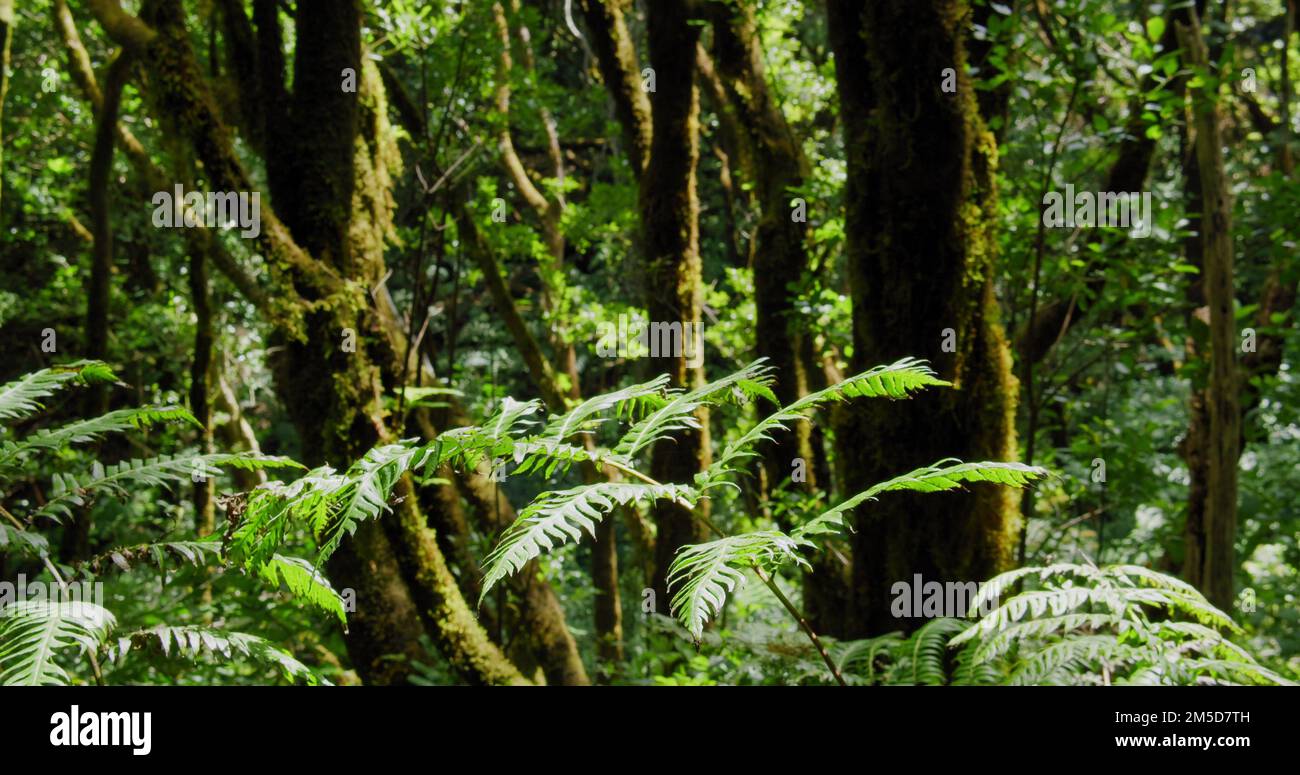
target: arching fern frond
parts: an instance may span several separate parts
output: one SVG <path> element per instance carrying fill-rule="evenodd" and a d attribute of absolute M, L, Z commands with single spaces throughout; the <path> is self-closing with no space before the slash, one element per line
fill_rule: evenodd
<path fill-rule="evenodd" d="M 774 432 L 790 429 L 786 424 L 804 418 L 813 410 L 823 405 L 848 399 L 885 397 L 895 399 L 907 398 L 912 393 L 929 386 L 946 386 L 952 384 L 937 378 L 925 362 L 911 358 L 905 358 L 892 364 L 873 368 L 816 392 L 807 395 L 763 419 L 744 434 L 726 446 L 718 458 L 708 469 L 697 477 L 697 485 L 705 489 L 724 483 L 724 477 L 733 472 L 737 465 L 759 453 L 755 449 L 761 442 L 770 441 Z"/>
<path fill-rule="evenodd" d="M 148 459 L 131 459 L 105 467 L 97 461 L 92 466 L 89 475 L 55 474 L 52 478 L 49 501 L 29 517 L 29 521 L 42 517 L 59 521 L 70 514 L 72 506 L 81 506 L 102 493 L 125 499 L 132 490 L 144 487 L 168 486 L 189 481 L 197 471 L 208 475 L 225 466 L 251 470 L 267 468 L 301 468 L 301 465 L 287 458 L 250 452 L 227 454 L 188 454 L 176 456 L 164 456 Z"/>
<path fill-rule="evenodd" d="M 668 376 L 664 374 L 651 381 L 634 385 L 588 399 L 564 414 L 551 418 L 536 440 L 540 442 L 561 443 L 577 434 L 589 432 L 603 420 L 599 415 L 613 410 L 616 417 L 634 417 L 643 413 L 647 407 L 660 408 L 665 402 L 666 388 L 668 384 Z"/>
<path fill-rule="evenodd" d="M 346 632 L 347 619 L 344 601 L 336 590 L 318 569 L 309 562 L 303 559 L 276 554 L 258 570 L 261 577 L 272 586 L 279 587 L 282 580 L 292 595 L 336 616 Z"/>
<path fill-rule="evenodd" d="M 703 544 L 685 546 L 680 549 L 668 571 L 669 588 L 676 588 L 670 604 L 672 613 L 698 642 L 706 622 L 721 611 L 727 597 L 744 579 L 744 572 L 754 567 L 773 569 L 789 561 L 811 567 L 798 553 L 799 547 L 812 545 L 774 530 L 752 532 L 723 538 Z"/>
<path fill-rule="evenodd" d="M 194 541 L 181 541 L 161 542 L 120 547 L 90 559 L 86 565 L 97 574 L 113 565 L 124 572 L 132 571 L 132 563 L 144 561 L 151 563 L 159 569 L 166 569 L 169 558 L 177 558 L 183 562 L 197 567 L 205 565 L 209 560 L 218 561 L 222 558 L 222 545 L 215 539 Z"/>
<path fill-rule="evenodd" d="M 74 647 L 83 652 L 94 652 L 114 625 L 114 617 L 108 610 L 90 601 L 17 601 L 0 608 L 0 685 L 66 685 L 70 680 L 66 670 L 56 662 L 56 654 Z"/>
<path fill-rule="evenodd" d="M 1014 462 L 983 462 L 965 463 L 951 459 L 918 469 L 873 486 L 821 514 L 793 531 L 792 535 L 798 537 L 839 533 L 845 528 L 844 517 L 851 510 L 885 492 L 898 491 L 934 492 L 957 489 L 968 482 L 985 482 L 1021 488 L 1050 474 L 1046 469 Z"/>
<path fill-rule="evenodd" d="M 599 482 L 566 490 L 546 492 L 534 499 L 503 534 L 495 549 L 487 557 L 483 564 L 484 576 L 480 602 L 501 579 L 520 570 L 526 563 L 544 552 L 581 539 L 583 530 L 594 537 L 596 524 L 618 505 L 667 499 L 693 504 L 698 495 L 688 485 L 662 485 L 637 482 Z"/>
<path fill-rule="evenodd" d="M 198 421 L 183 407 L 159 407 L 130 408 L 113 411 L 96 418 L 76 421 L 54 429 L 42 429 L 17 442 L 7 441 L 0 444 L 0 468 L 11 465 L 21 456 L 40 450 L 55 450 L 99 440 L 107 434 L 147 428 L 157 424 L 172 422 L 188 422 L 198 427 Z"/>
<path fill-rule="evenodd" d="M 910 647 L 909 664 L 912 683 L 923 685 L 944 685 L 949 683 L 948 656 L 948 646 L 951 638 L 965 630 L 970 624 L 959 619 L 947 618 L 937 618 L 928 622 L 913 633 L 905 645 Z"/>
<path fill-rule="evenodd" d="M 48 397 L 69 384 L 86 384 L 116 381 L 116 377 L 106 364 L 96 361 L 80 361 L 73 363 L 44 369 L 25 375 L 17 380 L 0 386 L 0 420 L 10 420 L 21 419 L 39 412 L 44 407 L 40 400 Z"/>
<path fill-rule="evenodd" d="M 1227 615 L 1210 604 L 1195 588 L 1181 580 L 1138 566 L 1126 565 L 1101 567 L 1061 563 L 1045 568 L 1023 568 L 999 576 L 986 583 L 972 608 L 983 609 L 1007 591 L 1027 582 L 1042 585 L 1012 595 L 951 641 L 951 646 L 965 648 L 978 664 L 1009 660 L 1014 667 L 1009 679 L 1014 683 L 1105 683 L 1174 684 L 1216 682 L 1277 683 L 1283 679 L 1260 667 L 1251 656 L 1222 633 L 1240 631 Z"/>
<path fill-rule="evenodd" d="M 137 631 L 121 638 L 108 650 L 108 662 L 119 663 L 134 649 L 152 648 L 161 651 L 164 656 L 175 656 L 194 661 L 207 657 L 221 657 L 229 661 L 242 656 L 254 662 L 278 668 L 287 680 L 314 685 L 328 683 L 290 654 L 258 636 L 201 626 L 159 626 Z"/>
<path fill-rule="evenodd" d="M 656 442 L 680 431 L 697 429 L 700 425 L 694 412 L 706 404 L 721 403 L 731 400 L 750 401 L 761 395 L 778 404 L 771 390 L 771 370 L 761 359 L 750 364 L 743 369 L 692 391 L 672 393 L 664 403 L 629 429 L 614 448 L 614 454 L 629 459 L 652 446 Z"/>

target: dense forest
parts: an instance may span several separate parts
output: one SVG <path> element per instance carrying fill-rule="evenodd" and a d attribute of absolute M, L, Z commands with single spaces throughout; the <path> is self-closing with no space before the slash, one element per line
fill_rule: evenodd
<path fill-rule="evenodd" d="M 0 684 L 656 684 L 661 685 L 1290 684 L 1300 679 L 1300 337 L 1296 324 L 1300 199 L 1295 0 L 0 0 Z"/>

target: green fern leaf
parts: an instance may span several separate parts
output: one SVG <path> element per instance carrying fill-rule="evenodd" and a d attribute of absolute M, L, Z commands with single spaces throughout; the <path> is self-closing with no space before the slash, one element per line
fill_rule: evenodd
<path fill-rule="evenodd" d="M 697 429 L 699 424 L 694 412 L 703 406 L 733 400 L 739 401 L 752 400 L 759 396 L 770 396 L 771 368 L 764 365 L 761 358 L 739 371 L 692 391 L 671 393 L 663 405 L 632 426 L 613 449 L 614 454 L 625 459 L 630 459 L 660 440 L 678 431 Z"/>
<path fill-rule="evenodd" d="M 68 673 L 55 661 L 56 653 L 76 646 L 81 652 L 93 652 L 107 636 L 114 623 L 114 618 L 108 610 L 96 604 L 83 601 L 23 601 L 0 607 L 0 685 L 66 685 L 70 680 Z"/>
<path fill-rule="evenodd" d="M 739 438 L 727 445 L 719 457 L 706 471 L 697 477 L 697 486 L 704 490 L 724 483 L 723 477 L 733 472 L 738 464 L 758 454 L 755 449 L 761 442 L 770 441 L 774 432 L 789 429 L 788 423 L 803 419 L 813 410 L 823 405 L 852 398 L 867 398 L 884 397 L 896 399 L 907 398 L 911 393 L 930 386 L 946 386 L 952 384 L 937 378 L 924 361 L 906 358 L 889 365 L 876 367 L 821 390 L 807 395 L 763 419 Z M 768 391 L 768 395 L 773 404 L 780 403 Z"/>
<path fill-rule="evenodd" d="M 986 462 L 964 463 L 952 459 L 940 461 L 932 466 L 920 468 L 876 485 L 850 498 L 806 523 L 792 532 L 795 537 L 839 533 L 845 528 L 844 515 L 864 502 L 874 500 L 880 493 L 896 491 L 936 492 L 957 489 L 967 482 L 986 482 L 1021 488 L 1036 480 L 1050 475 L 1046 469 L 1013 462 Z"/>
<path fill-rule="evenodd" d="M 683 546 L 668 570 L 668 586 L 676 589 L 670 604 L 671 612 L 698 642 L 706 623 L 723 609 L 728 594 L 744 581 L 744 571 L 754 567 L 773 569 L 789 561 L 810 567 L 797 551 L 812 544 L 776 531 L 757 531 L 723 538 L 703 544 Z"/>
<path fill-rule="evenodd" d="M 87 443 L 101 439 L 106 434 L 146 428 L 156 424 L 171 422 L 188 422 L 198 427 L 198 422 L 185 408 L 173 407 L 148 407 L 117 410 L 93 419 L 81 420 L 53 429 L 43 429 L 18 442 L 5 442 L 0 447 L 0 466 L 10 465 L 21 456 L 33 451 L 62 449 L 72 445 Z"/>
<path fill-rule="evenodd" d="M 199 626 L 171 626 L 159 625 L 152 628 L 136 631 L 119 639 L 107 652 L 109 663 L 119 663 L 134 649 L 152 648 L 161 651 L 165 657 L 175 656 L 193 661 L 219 656 L 229 661 L 242 657 L 254 662 L 277 667 L 289 681 L 301 681 L 309 685 L 328 684 L 309 668 L 291 655 L 262 638 L 249 634 Z"/>
<path fill-rule="evenodd" d="M 22 419 L 44 409 L 39 399 L 46 398 L 69 384 L 85 384 L 116 381 L 116 377 L 106 365 L 97 361 L 80 361 L 75 363 L 43 369 L 26 375 L 0 387 L 0 420 Z"/>
<path fill-rule="evenodd" d="M 599 482 L 566 490 L 542 493 L 521 512 L 516 520 L 503 534 L 495 549 L 488 555 L 483 564 L 484 576 L 480 604 L 492 587 L 504 578 L 519 571 L 528 562 L 544 552 L 581 539 L 584 530 L 594 537 L 596 524 L 617 506 L 640 502 L 649 503 L 659 499 L 668 499 L 693 504 L 698 495 L 687 485 L 655 485 L 637 482 Z"/>
<path fill-rule="evenodd" d="M 278 587 L 282 580 L 292 594 L 336 616 L 346 632 L 347 620 L 344 602 L 340 595 L 315 566 L 303 559 L 277 554 L 259 570 L 261 577 L 272 585 Z"/>

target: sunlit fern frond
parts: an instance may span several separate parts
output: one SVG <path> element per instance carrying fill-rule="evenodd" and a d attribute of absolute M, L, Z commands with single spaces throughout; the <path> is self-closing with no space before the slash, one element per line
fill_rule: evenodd
<path fill-rule="evenodd" d="M 789 429 L 788 423 L 802 419 L 815 409 L 823 405 L 848 399 L 884 397 L 894 399 L 908 398 L 912 393 L 930 386 L 946 386 L 952 384 L 937 378 L 925 362 L 910 357 L 888 365 L 875 367 L 823 389 L 805 396 L 761 420 L 740 437 L 728 444 L 706 472 L 702 473 L 698 482 L 703 489 L 723 484 L 726 476 L 745 460 L 758 454 L 756 448 L 765 441 L 770 441 L 774 432 Z"/>
<path fill-rule="evenodd" d="M 1066 614 L 1034 618 L 1005 625 L 980 639 L 973 655 L 980 661 L 989 661 L 1003 657 L 1021 644 L 1034 639 L 1044 639 L 1056 636 L 1069 636 L 1073 634 L 1106 631 L 1118 634 L 1132 624 L 1122 613 L 1108 612 L 1074 612 Z M 974 635 L 954 640 L 953 646 L 962 645 L 971 639 Z"/>
<path fill-rule="evenodd" d="M 172 422 L 186 422 L 198 426 L 197 420 L 183 407 L 170 406 L 120 409 L 92 419 L 80 420 L 52 429 L 42 429 L 31 434 L 19 441 L 5 441 L 0 444 L 0 469 L 14 465 L 21 458 L 35 451 L 64 449 L 70 446 L 97 441 L 107 434 L 147 428 L 157 424 Z"/>
<path fill-rule="evenodd" d="M 675 590 L 670 603 L 671 612 L 698 642 L 707 622 L 722 610 L 728 594 L 744 581 L 744 573 L 755 567 L 772 569 L 790 561 L 809 567 L 807 562 L 798 554 L 798 548 L 812 545 L 774 530 L 751 532 L 722 538 L 702 544 L 684 546 L 679 550 L 668 571 L 668 586 Z"/>
<path fill-rule="evenodd" d="M 347 618 L 344 600 L 316 566 L 304 559 L 276 554 L 259 569 L 259 575 L 268 583 L 278 588 L 281 581 L 293 596 L 336 616 L 346 632 Z"/>
<path fill-rule="evenodd" d="M 590 432 L 601 422 L 605 420 L 601 415 L 612 411 L 615 417 L 634 417 L 643 413 L 642 409 L 649 404 L 657 408 L 664 403 L 669 376 L 665 374 L 645 383 L 633 385 L 588 399 L 567 412 L 549 419 L 542 433 L 535 438 L 538 442 L 561 443 L 580 433 Z"/>
<path fill-rule="evenodd" d="M 1031 651 L 1010 676 L 1010 683 L 1017 685 L 1069 684 L 1078 682 L 1075 676 L 1092 671 L 1095 664 L 1104 659 L 1109 665 L 1117 666 L 1142 659 L 1144 651 L 1120 642 L 1111 634 L 1076 634 L 1039 650 Z"/>
<path fill-rule="evenodd" d="M 613 450 L 616 455 L 629 459 L 649 448 L 656 442 L 677 432 L 699 428 L 696 410 L 706 405 L 733 401 L 751 401 L 761 395 L 778 404 L 770 389 L 771 369 L 760 359 L 738 371 L 695 390 L 672 393 L 662 405 L 634 424 L 623 436 Z"/>
<path fill-rule="evenodd" d="M 973 608 L 984 611 L 977 623 L 951 640 L 952 647 L 965 647 L 978 663 L 1010 662 L 1014 669 L 1008 679 L 1014 683 L 1175 684 L 1198 683 L 1276 683 L 1286 680 L 1259 665 L 1246 650 L 1231 642 L 1226 633 L 1241 632 L 1227 615 L 1210 604 L 1195 588 L 1183 581 L 1137 565 L 1098 566 L 1061 563 L 1045 568 L 1024 568 L 1001 575 L 986 583 Z M 990 611 L 985 608 L 1010 590 L 1017 590 L 1026 583 L 1037 587 L 1016 591 Z"/>
<path fill-rule="evenodd" d="M 441 432 L 430 447 L 434 454 L 424 461 L 431 468 L 445 463 L 464 470 L 473 470 L 482 459 L 512 456 L 516 439 L 523 436 L 525 431 L 537 423 L 532 417 L 541 411 L 541 402 L 536 400 L 520 402 L 506 396 L 497 411 L 480 425 L 456 428 Z"/>
<path fill-rule="evenodd" d="M 82 600 L 52 600 L 15 602 L 0 608 L 0 685 L 64 685 L 70 682 L 69 674 L 55 659 L 64 651 L 74 649 L 80 652 L 94 652 L 114 625 L 114 617 L 108 610 L 94 603 Z"/>
<path fill-rule="evenodd" d="M 0 386 L 0 421 L 17 420 L 33 415 L 43 409 L 42 399 L 47 398 L 70 384 L 89 384 L 115 381 L 116 377 L 106 364 L 96 361 L 79 361 L 74 363 L 42 369 Z"/>
<path fill-rule="evenodd" d="M 984 482 L 1020 488 L 1050 475 L 1046 469 L 1014 462 L 981 462 L 965 463 L 951 458 L 877 484 L 824 512 L 793 531 L 791 535 L 799 537 L 839 533 L 845 528 L 844 517 L 851 510 L 885 492 L 912 491 L 927 493 L 959 489 L 966 483 Z"/>
<path fill-rule="evenodd" d="M 484 575 L 481 599 L 503 578 L 517 572 L 528 562 L 543 553 L 581 539 L 584 531 L 594 537 L 596 524 L 617 506 L 640 502 L 649 503 L 661 498 L 692 504 L 698 496 L 690 486 L 669 484 L 664 485 L 635 482 L 599 482 L 566 490 L 542 493 L 521 511 L 517 519 L 503 534 L 496 547 L 485 560 L 483 566 Z"/>
<path fill-rule="evenodd" d="M 53 474 L 48 502 L 28 516 L 29 521 L 44 517 L 58 521 L 70 515 L 72 507 L 85 505 L 99 495 L 108 495 L 125 499 L 135 490 L 147 487 L 164 487 L 191 481 L 196 475 L 209 476 L 226 466 L 244 469 L 283 468 L 302 468 L 299 464 L 287 458 L 251 452 L 226 454 L 187 454 L 146 459 L 131 459 L 107 466 L 95 461 L 87 475 Z"/>

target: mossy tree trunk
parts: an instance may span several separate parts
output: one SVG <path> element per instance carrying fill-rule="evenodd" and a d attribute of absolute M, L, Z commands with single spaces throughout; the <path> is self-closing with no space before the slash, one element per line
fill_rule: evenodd
<path fill-rule="evenodd" d="M 651 143 L 639 191 L 644 259 L 644 288 L 648 318 L 651 322 L 684 324 L 680 352 L 655 361 L 654 371 L 662 371 L 665 362 L 673 386 L 691 388 L 704 383 L 703 365 L 690 366 L 687 348 L 697 344 L 686 340 L 685 324 L 699 325 L 702 307 L 701 260 L 698 243 L 698 202 L 695 177 L 699 153 L 699 97 L 696 83 L 695 54 L 700 28 L 690 21 L 695 4 L 678 0 L 653 3 L 648 15 L 648 46 L 655 87 L 651 95 Z M 667 612 L 667 570 L 680 546 L 703 539 L 703 527 L 687 508 L 662 500 L 653 508 L 657 531 L 653 585 L 659 611 Z M 706 409 L 699 412 L 700 429 L 654 447 L 651 464 L 652 476 L 662 482 L 688 482 L 707 465 L 711 457 Z"/>
<path fill-rule="evenodd" d="M 382 229 L 368 218 L 352 219 L 355 189 L 375 187 L 369 198 L 386 197 L 386 177 L 367 165 L 354 165 L 358 139 L 358 93 L 342 90 L 343 67 L 361 75 L 360 12 L 355 0 L 334 0 L 297 17 L 294 92 L 285 116 L 295 134 L 294 144 L 273 143 L 268 164 L 274 197 L 289 191 L 285 221 L 263 200 L 259 241 L 274 291 L 261 298 L 260 308 L 282 350 L 275 367 L 279 390 L 299 430 L 306 462 L 346 466 L 375 444 L 392 439 L 380 397 L 401 375 L 400 357 L 394 362 L 384 323 L 367 293 L 383 271 L 350 246 L 366 237 L 351 232 Z M 418 639 L 427 633 L 463 680 L 472 683 L 519 683 L 525 680 L 488 638 L 465 603 L 408 486 L 403 481 L 395 514 L 364 523 L 331 559 L 329 571 L 337 586 L 355 590 L 357 603 L 347 642 L 356 669 L 370 683 L 404 681 L 413 659 L 429 659 Z M 148 69 L 151 101 L 170 135 L 184 139 L 202 164 L 207 186 L 214 190 L 253 191 L 191 48 L 180 3 L 149 0 L 138 19 L 110 0 L 91 0 L 89 7 L 112 38 L 133 50 Z"/>
<path fill-rule="evenodd" d="M 1238 343 L 1234 312 L 1234 287 L 1230 192 L 1222 155 L 1221 117 L 1212 94 L 1202 85 L 1190 89 L 1196 137 L 1195 148 L 1201 202 L 1200 233 L 1203 268 L 1202 292 L 1209 314 L 1209 377 L 1203 401 L 1208 422 L 1200 441 L 1204 446 L 1205 489 L 1203 514 L 1189 513 L 1184 571 L 1188 581 L 1199 587 L 1210 601 L 1225 611 L 1234 601 L 1235 545 L 1237 514 L 1237 485 L 1241 426 L 1237 356 Z M 1187 10 L 1187 21 L 1178 21 L 1178 38 L 1191 66 L 1207 72 L 1210 60 L 1195 9 Z M 1192 523 L 1199 516 L 1200 524 Z"/>
<path fill-rule="evenodd" d="M 926 358 L 956 389 L 936 390 L 902 406 L 879 401 L 858 401 L 836 413 L 837 469 L 846 494 L 881 480 L 952 455 L 967 460 L 1009 460 L 1015 455 L 1014 420 L 1016 386 L 992 291 L 995 143 L 981 121 L 965 67 L 963 44 L 969 8 L 960 0 L 832 0 L 828 3 L 848 167 L 846 193 L 847 267 L 853 307 L 853 370 L 907 356 Z M 1018 518 L 1014 490 L 976 485 L 969 494 L 937 495 L 898 494 L 861 508 L 853 537 L 853 577 L 848 636 L 909 627 L 890 615 L 891 585 L 920 573 L 926 581 L 979 581 L 1005 568 L 1012 556 Z M 941 88 L 947 68 L 957 84 L 953 94 Z"/>

